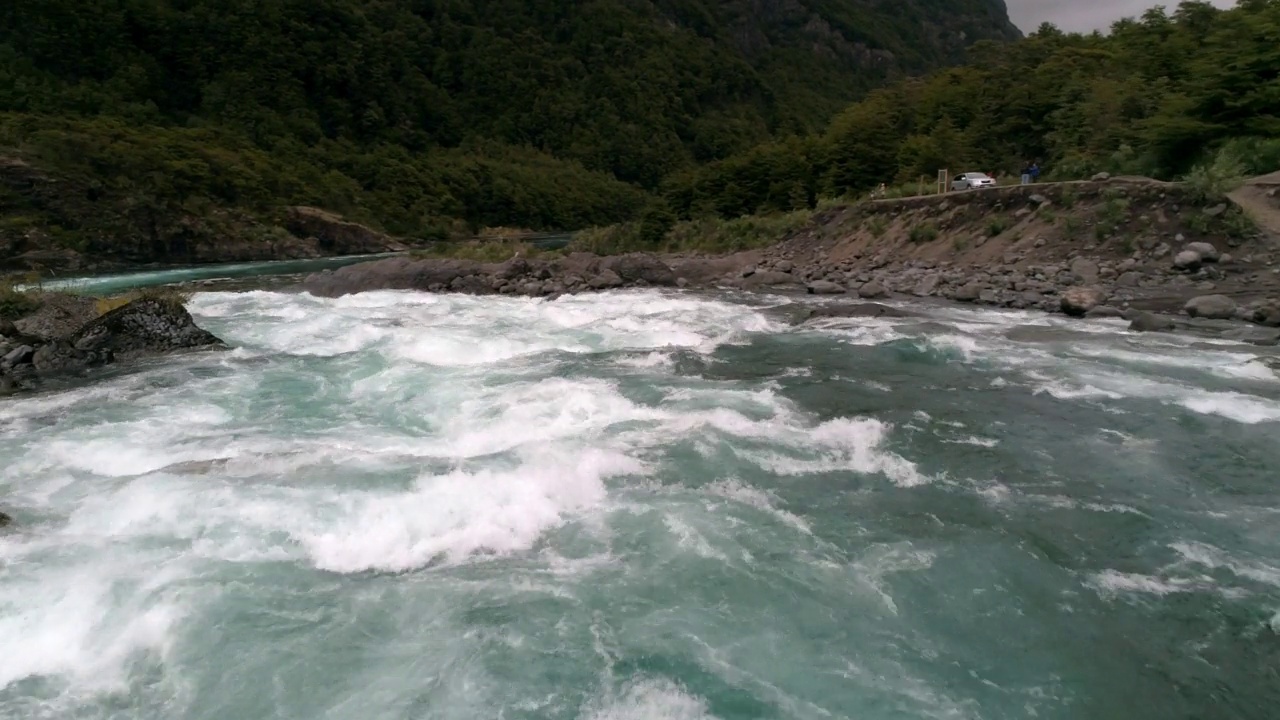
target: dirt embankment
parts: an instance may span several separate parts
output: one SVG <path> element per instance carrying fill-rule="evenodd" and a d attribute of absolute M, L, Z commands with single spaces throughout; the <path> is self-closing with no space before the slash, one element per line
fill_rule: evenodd
<path fill-rule="evenodd" d="M 1063 311 L 1065 294 L 1073 289 L 1096 293 L 1094 305 L 1175 312 L 1196 296 L 1223 295 L 1233 302 L 1232 318 L 1251 319 L 1259 308 L 1280 304 L 1280 248 L 1276 238 L 1237 205 L 1225 200 L 1205 202 L 1184 186 L 1145 179 L 1036 185 L 873 202 L 819 212 L 810 226 L 767 250 L 758 270 L 769 273 L 783 269 L 817 291 L 879 297 L 895 294 L 936 297 L 1008 307 Z M 1274 188 L 1263 191 L 1261 197 L 1274 200 Z"/>

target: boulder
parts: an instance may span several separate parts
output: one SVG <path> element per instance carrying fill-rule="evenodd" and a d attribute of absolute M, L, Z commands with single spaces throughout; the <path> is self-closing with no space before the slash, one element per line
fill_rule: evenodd
<path fill-rule="evenodd" d="M 1063 292 L 1060 301 L 1060 309 L 1067 315 L 1075 317 L 1082 317 L 1102 303 L 1105 298 L 1104 294 L 1100 289 L 1089 287 L 1073 287 Z"/>
<path fill-rule="evenodd" d="M 602 270 L 588 281 L 587 285 L 593 289 L 600 290 L 621 287 L 624 283 L 623 279 L 614 271 L 606 268 Z"/>
<path fill-rule="evenodd" d="M 1188 271 L 1194 271 L 1199 269 L 1203 263 L 1203 259 L 1198 252 L 1191 250 L 1184 250 L 1176 255 L 1173 262 L 1175 268 Z"/>
<path fill-rule="evenodd" d="M 955 292 L 954 299 L 963 302 L 972 302 L 976 301 L 980 298 L 983 291 L 987 289 L 984 284 L 976 281 L 970 281 L 961 287 Z"/>
<path fill-rule="evenodd" d="M 1095 283 L 1098 279 L 1099 273 L 1099 267 L 1097 262 L 1083 257 L 1079 257 L 1072 261 L 1070 268 L 1071 272 L 1084 283 L 1089 284 Z"/>
<path fill-rule="evenodd" d="M 1280 305 L 1270 305 L 1258 308 L 1254 313 L 1252 319 L 1253 321 L 1268 327 L 1280 327 Z"/>
<path fill-rule="evenodd" d="M 1111 180 L 1111 175 L 1106 172 L 1099 172 L 1092 176 L 1091 180 L 1095 182 L 1105 182 Z"/>
<path fill-rule="evenodd" d="M 532 273 L 532 268 L 528 260 L 520 257 L 516 257 L 504 262 L 495 273 L 496 277 L 509 280 Z"/>
<path fill-rule="evenodd" d="M 0 512 L 0 528 L 10 525 L 12 522 L 12 517 L 5 513 Z"/>
<path fill-rule="evenodd" d="M 879 281 L 871 280 L 860 287 L 857 293 L 861 298 L 874 299 L 886 297 L 889 293 L 886 289 Z"/>
<path fill-rule="evenodd" d="M 192 317 L 178 298 L 143 298 L 111 311 L 92 321 L 66 339 L 69 345 L 85 351 L 108 351 L 116 356 L 127 357 L 199 349 L 219 349 L 227 347 L 220 339 L 196 325 Z"/>
<path fill-rule="evenodd" d="M 1221 254 L 1216 247 L 1209 243 L 1203 242 L 1194 242 L 1185 246 L 1184 251 L 1194 252 L 1198 254 L 1202 262 L 1209 263 L 1214 263 L 1219 262 L 1221 258 Z"/>
<path fill-rule="evenodd" d="M 63 340 L 58 340 L 44 345 L 37 349 L 31 359 L 32 365 L 37 373 L 48 375 L 72 372 L 109 363 L 113 358 L 113 353 L 108 350 L 95 351 L 78 348 Z"/>
<path fill-rule="evenodd" d="M 781 273 L 790 273 L 794 268 L 794 263 L 789 260 L 782 260 L 774 264 L 775 271 Z"/>
<path fill-rule="evenodd" d="M 483 275 L 468 275 L 455 278 L 448 286 L 449 290 L 459 293 L 475 295 L 488 294 L 494 289 L 494 279 L 488 277 Z"/>
<path fill-rule="evenodd" d="M 646 253 L 634 253 L 607 259 L 605 267 L 613 271 L 626 282 L 632 282 L 643 281 L 652 286 L 672 287 L 676 285 L 677 276 L 671 268 L 656 256 Z"/>
<path fill-rule="evenodd" d="M 107 364 L 119 359 L 129 359 L 186 350 L 226 348 L 219 339 L 196 325 L 178 297 L 151 296 L 138 299 L 91 320 L 75 331 L 60 337 L 49 339 L 20 335 L 26 342 L 9 350 L 0 361 L 0 395 L 39 387 L 43 379 Z"/>
<path fill-rule="evenodd" d="M 1157 332 L 1173 330 L 1176 326 L 1175 320 L 1171 317 L 1149 312 L 1139 312 L 1131 317 L 1129 329 L 1133 331 L 1144 332 Z"/>
<path fill-rule="evenodd" d="M 924 297 L 933 295 L 936 291 L 940 281 L 940 276 L 934 273 L 923 278 L 914 288 L 912 292 L 915 296 Z"/>
<path fill-rule="evenodd" d="M 824 280 L 810 282 L 807 286 L 807 290 L 808 294 L 825 295 L 843 294 L 847 292 L 845 287 L 837 283 Z"/>
<path fill-rule="evenodd" d="M 797 278 L 791 274 L 777 271 L 766 271 L 762 272 L 757 272 L 748 277 L 741 280 L 739 284 L 743 287 L 749 289 L 761 287 L 782 285 L 797 284 L 798 282 Z"/>
<path fill-rule="evenodd" d="M 1229 297 L 1222 295 L 1207 295 L 1194 298 L 1188 301 L 1184 307 L 1184 312 L 1194 318 L 1217 319 L 1231 319 L 1236 311 L 1236 303 Z"/>
<path fill-rule="evenodd" d="M 0 318 L 0 337 L 12 337 L 18 335 L 19 332 L 13 322 L 7 319 Z"/>
<path fill-rule="evenodd" d="M 35 353 L 35 349 L 29 345 L 23 345 L 11 350 L 0 359 L 0 365 L 11 367 L 30 363 Z"/>
<path fill-rule="evenodd" d="M 1137 271 L 1127 271 L 1120 275 L 1116 280 L 1117 284 L 1127 287 L 1138 287 L 1143 276 Z"/>

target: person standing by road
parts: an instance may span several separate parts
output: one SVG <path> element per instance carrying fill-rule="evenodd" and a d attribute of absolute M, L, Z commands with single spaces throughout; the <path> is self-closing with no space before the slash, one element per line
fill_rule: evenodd
<path fill-rule="evenodd" d="M 1021 184 L 1026 185 L 1031 183 L 1032 173 L 1032 168 L 1031 164 L 1026 164 L 1021 171 Z"/>

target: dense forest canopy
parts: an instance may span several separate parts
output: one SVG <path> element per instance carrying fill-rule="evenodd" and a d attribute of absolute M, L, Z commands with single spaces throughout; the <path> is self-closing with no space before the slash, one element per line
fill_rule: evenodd
<path fill-rule="evenodd" d="M 1193 1 L 1117 23 L 1108 34 L 1065 34 L 1048 25 L 1019 40 L 1000 0 L 185 0 L 11 0 L 0 4 L 0 159 L 9 154 L 86 183 L 92 197 L 114 198 L 131 215 L 207 214 L 212 206 L 264 213 L 285 203 L 320 205 L 406 236 L 433 237 L 455 224 L 572 228 L 642 217 L 659 226 L 673 217 L 786 210 L 813 205 L 820 196 L 862 192 L 880 183 L 908 182 L 942 168 L 1012 172 L 1034 158 L 1053 176 L 1080 177 L 1102 170 L 1174 178 L 1221 149 L 1255 170 L 1272 170 L 1280 150 L 1280 0 L 1244 0 L 1232 11 Z M 122 232 L 103 225 L 82 228 L 87 211 L 49 213 L 0 186 L 0 228 L 44 221 L 76 235 Z"/>
<path fill-rule="evenodd" d="M 764 143 L 743 153 L 671 176 L 664 193 L 677 213 L 739 215 L 753 212 L 791 209 L 822 196 L 862 192 L 881 183 L 914 183 L 921 175 L 932 179 L 938 169 L 1016 173 L 1028 161 L 1038 160 L 1053 178 L 1078 179 L 1100 171 L 1175 179 L 1216 154 L 1243 172 L 1263 173 L 1280 169 L 1280 0 L 1241 0 L 1235 9 L 1221 10 L 1204 1 L 1184 2 L 1171 11 L 1157 6 L 1138 18 L 1117 22 L 1108 34 L 1065 34 L 1049 24 L 1014 44 L 977 43 L 970 51 L 970 64 L 883 87 L 840 113 L 821 134 Z"/>
<path fill-rule="evenodd" d="M 401 234 L 430 234 L 447 218 L 541 226 L 567 226 L 626 218 L 670 173 L 740 152 L 773 137 L 818 130 L 844 105 L 896 77 L 956 63 L 974 39 L 1006 40 L 1016 37 L 1001 0 L 378 0 L 10 0 L 0 6 L 0 144 L 21 145 L 38 158 L 70 164 L 154 203 L 185 202 L 202 191 L 219 203 L 313 202 L 378 222 Z"/>

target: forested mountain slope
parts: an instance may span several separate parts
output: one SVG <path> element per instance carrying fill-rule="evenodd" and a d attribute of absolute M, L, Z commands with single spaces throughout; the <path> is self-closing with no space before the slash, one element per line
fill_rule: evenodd
<path fill-rule="evenodd" d="M 677 215 L 698 215 L 710 212 L 728 216 L 792 209 L 817 197 L 866 192 L 882 182 L 911 184 L 946 167 L 954 173 L 976 170 L 1014 175 L 1028 162 L 1038 159 L 1050 179 L 1082 179 L 1100 171 L 1174 179 L 1192 174 L 1204 184 L 1280 170 L 1280 0 L 1241 0 L 1234 9 L 1223 10 L 1203 1 L 1184 2 L 1170 10 L 1158 8 L 1115 24 L 1107 34 L 1066 34 L 1049 25 L 1013 44 L 975 44 L 966 65 L 892 83 L 839 113 L 823 132 L 764 143 L 750 150 L 669 177 L 664 192 Z"/>
<path fill-rule="evenodd" d="M 436 234 L 450 221 L 566 227 L 630 217 L 662 179 L 679 170 L 732 155 L 774 137 L 819 129 L 841 106 L 889 80 L 960 61 L 974 40 L 1015 38 L 1002 0 L 549 0 L 11 0 L 0 4 L 0 152 L 88 188 L 111 205 L 111 222 L 84 219 L 75 211 L 15 196 L 13 182 L 0 198 L 10 238 L 28 220 L 43 223 L 83 249 L 103 251 L 114 233 L 136 230 L 138 209 L 172 220 L 176 207 L 208 221 L 207 205 L 256 212 L 290 203 L 316 204 L 412 237 Z"/>

